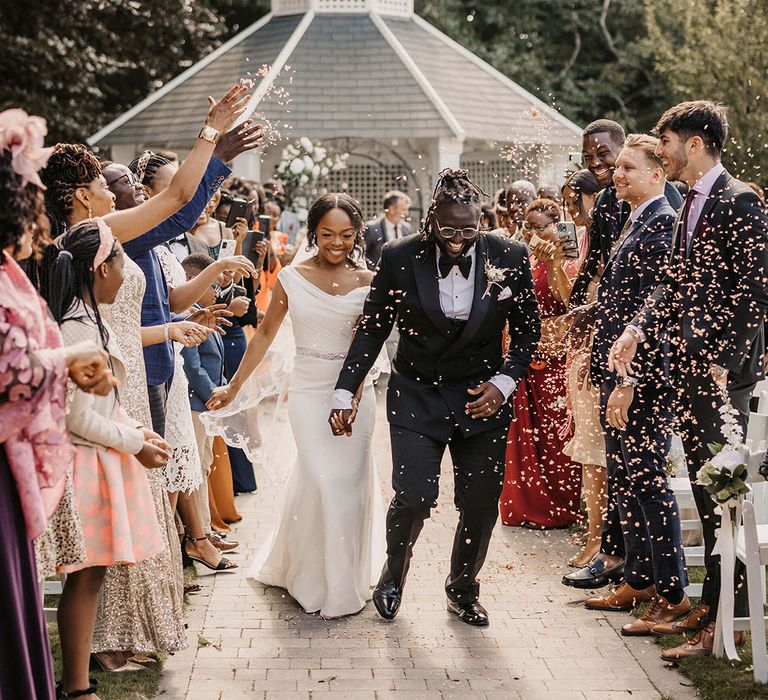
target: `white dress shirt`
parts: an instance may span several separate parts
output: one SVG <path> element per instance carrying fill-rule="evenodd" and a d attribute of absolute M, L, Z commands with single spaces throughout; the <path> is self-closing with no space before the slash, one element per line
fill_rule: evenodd
<path fill-rule="evenodd" d="M 395 225 L 384 215 L 385 235 L 385 243 L 396 239 L 402 237 L 402 223 L 397 225 L 397 230 Z"/>
<path fill-rule="evenodd" d="M 474 244 L 467 254 L 473 262 L 467 279 L 462 275 L 458 266 L 454 266 L 445 278 L 438 277 L 439 296 L 441 309 L 447 318 L 466 321 L 470 315 L 474 299 L 474 292 L 476 257 L 476 249 Z M 512 394 L 516 386 L 515 380 L 507 375 L 499 373 L 489 380 L 503 395 L 506 401 Z M 337 388 L 333 395 L 331 405 L 334 410 L 348 409 L 352 407 L 353 394 L 347 390 Z M 437 246 L 436 262 L 440 260 L 441 250 Z"/>
<path fill-rule="evenodd" d="M 631 210 L 629 220 L 633 227 L 642 214 L 652 203 L 665 198 L 663 193 L 645 200 L 642 204 Z"/>

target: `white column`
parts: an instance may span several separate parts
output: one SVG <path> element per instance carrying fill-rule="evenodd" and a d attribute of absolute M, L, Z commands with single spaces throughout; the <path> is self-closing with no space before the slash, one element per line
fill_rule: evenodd
<path fill-rule="evenodd" d="M 463 140 L 456 137 L 439 137 L 432 143 L 431 157 L 433 177 L 433 181 L 436 180 L 436 176 L 445 168 L 450 168 L 455 169 L 460 167 L 460 161 L 463 150 Z"/>
<path fill-rule="evenodd" d="M 260 182 L 261 178 L 262 165 L 261 160 L 261 151 L 257 149 L 244 153 L 237 157 L 233 163 L 233 174 L 244 178 Z"/>
<path fill-rule="evenodd" d="M 139 153 L 139 149 L 138 145 L 132 144 L 113 144 L 110 149 L 110 158 L 113 162 L 125 165 L 129 165 Z"/>

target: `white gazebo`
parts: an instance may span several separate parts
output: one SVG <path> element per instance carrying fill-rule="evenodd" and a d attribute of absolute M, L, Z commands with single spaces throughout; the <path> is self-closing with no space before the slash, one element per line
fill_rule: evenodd
<path fill-rule="evenodd" d="M 424 209 L 430 195 L 434 174 L 446 167 L 466 167 L 488 193 L 521 176 L 540 182 L 561 182 L 569 153 L 580 146 L 581 128 L 413 13 L 413 0 L 272 0 L 272 11 L 90 137 L 89 144 L 109 151 L 113 160 L 127 162 L 145 147 L 188 151 L 195 138 L 206 107 L 206 95 L 218 93 L 241 78 L 251 79 L 255 86 L 248 113 L 269 123 L 274 136 L 263 152 L 241 156 L 234 165 L 236 173 L 256 179 L 271 178 L 284 144 L 305 136 L 351 154 L 347 170 L 331 174 L 327 189 L 345 189 L 360 200 L 368 215 L 379 208 L 382 193 L 394 187 L 410 192 L 416 208 Z"/>

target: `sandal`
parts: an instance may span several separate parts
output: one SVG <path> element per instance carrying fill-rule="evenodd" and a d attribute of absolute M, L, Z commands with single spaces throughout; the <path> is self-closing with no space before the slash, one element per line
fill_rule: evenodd
<path fill-rule="evenodd" d="M 215 547 L 220 551 L 227 552 L 237 549 L 240 545 L 240 543 L 236 541 L 226 540 L 217 533 L 211 533 L 208 538 Z"/>
<path fill-rule="evenodd" d="M 56 699 L 65 700 L 69 698 L 77 698 L 96 693 L 97 689 L 97 681 L 89 677 L 89 687 L 83 690 L 63 691 L 63 687 L 62 683 L 57 684 L 56 689 Z"/>
<path fill-rule="evenodd" d="M 184 551 L 189 560 L 193 562 L 196 562 L 215 572 L 226 571 L 238 568 L 238 564 L 229 560 L 222 556 L 217 565 L 212 565 L 201 558 L 189 554 L 186 550 L 186 545 Z M 208 540 L 207 536 L 196 538 L 190 536 L 186 536 L 185 541 L 194 543 Z"/>

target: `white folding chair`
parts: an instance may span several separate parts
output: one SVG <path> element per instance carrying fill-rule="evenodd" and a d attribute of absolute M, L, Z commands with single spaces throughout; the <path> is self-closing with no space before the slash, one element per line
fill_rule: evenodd
<path fill-rule="evenodd" d="M 751 636 L 754 680 L 760 683 L 768 683 L 768 656 L 766 652 L 766 635 L 765 631 L 768 620 L 764 615 L 764 595 L 760 592 L 764 589 L 765 579 L 765 568 L 768 563 L 768 523 L 758 524 L 755 505 L 746 500 L 743 507 L 743 519 L 736 543 L 736 555 L 746 566 L 749 608 L 749 618 L 734 618 L 734 629 L 743 631 L 750 630 Z"/>
<path fill-rule="evenodd" d="M 48 595 L 59 596 L 62 594 L 63 588 L 64 575 L 61 575 L 58 580 L 44 580 L 40 582 L 41 600 L 44 600 L 44 596 Z M 56 620 L 57 614 L 57 608 L 52 608 L 46 607 L 43 601 L 43 607 L 44 617 L 47 622 Z"/>

